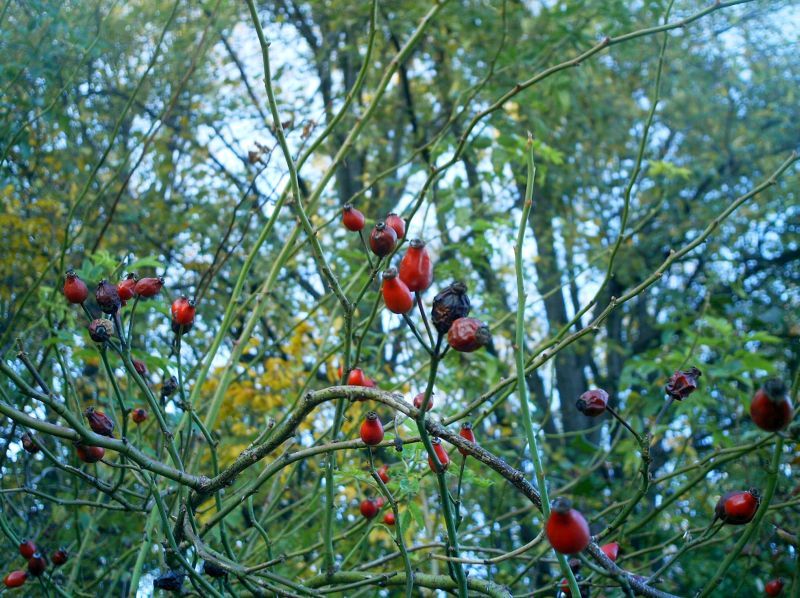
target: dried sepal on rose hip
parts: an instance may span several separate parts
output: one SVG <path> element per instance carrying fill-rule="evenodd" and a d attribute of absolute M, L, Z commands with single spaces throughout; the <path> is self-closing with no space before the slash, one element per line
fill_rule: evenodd
<path fill-rule="evenodd" d="M 743 525 L 750 522 L 757 512 L 760 502 L 760 494 L 756 489 L 752 489 L 741 491 L 731 491 L 721 496 L 715 507 L 715 519 L 719 519 L 727 524 L 734 525 Z"/>
<path fill-rule="evenodd" d="M 461 352 L 473 352 L 487 345 L 491 342 L 491 334 L 488 326 L 480 320 L 474 318 L 464 317 L 459 318 L 452 322 L 447 334 L 448 344 L 455 350 Z"/>
<path fill-rule="evenodd" d="M 348 203 L 343 206 L 342 213 L 342 222 L 346 229 L 353 232 L 361 231 L 365 225 L 365 218 L 363 213 Z"/>
<path fill-rule="evenodd" d="M 547 538 L 554 550 L 563 554 L 575 554 L 584 550 L 590 544 L 590 533 L 588 523 L 581 513 L 572 507 L 571 503 L 567 498 L 559 497 L 553 501 L 550 515 L 546 523 L 545 530 Z"/>
<path fill-rule="evenodd" d="M 360 428 L 360 435 L 363 442 L 369 446 L 374 446 L 378 445 L 383 441 L 384 435 L 383 427 L 376 412 L 370 410 L 367 414 Z"/>
<path fill-rule="evenodd" d="M 405 314 L 412 310 L 414 303 L 413 296 L 409 289 L 406 285 L 398 276 L 397 270 L 393 267 L 384 271 L 382 278 L 382 285 L 381 289 L 384 302 L 388 310 L 397 314 Z"/>
<path fill-rule="evenodd" d="M 85 302 L 89 293 L 87 285 L 80 279 L 74 271 L 70 270 L 66 274 L 63 289 L 63 293 L 68 302 L 72 304 L 81 304 Z"/>
<path fill-rule="evenodd" d="M 793 406 L 787 395 L 787 390 L 782 380 L 778 379 L 769 379 L 754 394 L 750 407 L 750 415 L 754 423 L 760 428 L 769 432 L 776 432 L 785 428 L 791 422 L 793 415 Z"/>
<path fill-rule="evenodd" d="M 685 371 L 676 371 L 670 378 L 665 387 L 666 393 L 672 398 L 679 401 L 687 397 L 695 391 L 698 387 L 698 380 L 702 375 L 701 371 L 696 367 L 692 367 Z"/>
<path fill-rule="evenodd" d="M 454 282 L 439 293 L 434 298 L 431 310 L 431 319 L 434 326 L 440 334 L 446 334 L 455 320 L 465 317 L 469 314 L 470 308 L 470 301 L 467 295 L 467 288 L 465 284 L 461 282 Z"/>
<path fill-rule="evenodd" d="M 109 340 L 114 335 L 114 327 L 112 321 L 102 318 L 92 320 L 88 327 L 89 336 L 94 342 L 103 343 Z"/>
<path fill-rule="evenodd" d="M 115 424 L 104 412 L 97 410 L 92 407 L 88 407 L 84 412 L 84 415 L 87 419 L 92 430 L 97 434 L 104 436 L 112 437 Z"/>
<path fill-rule="evenodd" d="M 103 312 L 110 315 L 116 313 L 121 306 L 121 300 L 116 287 L 105 280 L 102 280 L 98 285 L 95 292 L 95 298 L 98 305 Z"/>
<path fill-rule="evenodd" d="M 608 393 L 602 389 L 592 389 L 583 393 L 578 399 L 576 403 L 576 407 L 580 412 L 589 417 L 595 417 L 600 415 L 605 412 L 608 402 Z"/>
<path fill-rule="evenodd" d="M 178 387 L 178 382 L 176 376 L 172 376 L 163 382 L 160 393 L 162 398 L 167 398 L 173 395 L 177 391 Z"/>

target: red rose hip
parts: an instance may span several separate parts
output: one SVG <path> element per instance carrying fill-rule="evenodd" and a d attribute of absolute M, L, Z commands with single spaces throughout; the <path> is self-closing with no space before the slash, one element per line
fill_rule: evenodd
<path fill-rule="evenodd" d="M 68 558 L 68 554 L 64 548 L 60 548 L 51 555 L 51 559 L 52 563 L 56 566 L 62 566 L 67 562 Z"/>
<path fill-rule="evenodd" d="M 94 446 L 90 446 L 79 443 L 76 446 L 76 452 L 79 459 L 86 463 L 95 463 L 101 460 L 105 454 L 105 449 L 102 447 Z"/>
<path fill-rule="evenodd" d="M 612 561 L 616 562 L 617 558 L 618 558 L 620 546 L 617 542 L 612 542 L 604 545 L 600 547 L 602 552 Z"/>
<path fill-rule="evenodd" d="M 87 285 L 71 270 L 67 272 L 63 288 L 63 293 L 68 302 L 74 304 L 82 304 L 88 297 L 89 292 Z"/>
<path fill-rule="evenodd" d="M 765 584 L 765 591 L 766 595 L 773 597 L 779 596 L 783 590 L 784 584 L 783 580 L 781 578 L 777 578 L 770 581 Z"/>
<path fill-rule="evenodd" d="M 488 344 L 491 339 L 491 335 L 488 326 L 484 323 L 474 318 L 465 317 L 454 320 L 447 334 L 448 344 L 455 350 L 461 352 L 473 352 Z"/>
<path fill-rule="evenodd" d="M 392 212 L 387 215 L 384 221 L 387 226 L 392 228 L 395 231 L 397 239 L 401 239 L 404 238 L 406 230 L 406 225 L 404 220 L 395 213 Z"/>
<path fill-rule="evenodd" d="M 181 326 L 190 326 L 193 324 L 196 313 L 196 309 L 194 301 L 190 300 L 187 297 L 183 296 L 173 301 L 171 308 L 172 318 L 174 322 Z"/>
<path fill-rule="evenodd" d="M 25 540 L 19 544 L 18 549 L 20 555 L 26 559 L 31 558 L 37 551 L 35 544 L 30 540 Z"/>
<path fill-rule="evenodd" d="M 28 576 L 27 572 L 22 570 L 17 570 L 9 573 L 4 577 L 3 582 L 6 588 L 16 588 L 22 586 L 25 582 Z"/>
<path fill-rule="evenodd" d="M 755 424 L 762 429 L 769 432 L 775 432 L 784 428 L 791 422 L 793 414 L 793 407 L 787 395 L 785 386 L 782 381 L 775 379 L 770 379 L 755 393 L 750 406 L 750 415 Z"/>
<path fill-rule="evenodd" d="M 459 435 L 466 440 L 473 443 L 476 443 L 476 441 L 471 422 L 465 422 L 461 427 Z M 467 451 L 459 447 L 458 449 L 461 454 L 465 456 L 470 455 Z"/>
<path fill-rule="evenodd" d="M 387 511 L 383 519 L 383 523 L 387 525 L 391 526 L 395 525 L 396 521 L 395 515 L 393 511 Z"/>
<path fill-rule="evenodd" d="M 424 401 L 425 393 L 419 393 L 414 397 L 413 402 L 414 408 L 421 409 Z M 434 405 L 434 397 L 431 393 L 426 410 L 426 411 L 430 411 Z"/>
<path fill-rule="evenodd" d="M 45 558 L 40 553 L 36 552 L 28 561 L 28 573 L 33 576 L 37 577 L 43 574 L 46 569 L 47 562 Z"/>
<path fill-rule="evenodd" d="M 363 422 L 360 429 L 360 435 L 363 442 L 369 446 L 375 446 L 381 443 L 384 437 L 384 430 L 376 412 L 370 411 Z"/>
<path fill-rule="evenodd" d="M 360 504 L 360 511 L 361 515 L 368 519 L 372 519 L 378 514 L 379 508 L 375 501 L 371 499 L 363 499 Z"/>
<path fill-rule="evenodd" d="M 146 410 L 142 408 L 136 408 L 131 411 L 131 417 L 132 421 L 138 425 L 144 422 L 148 418 L 148 414 Z"/>
<path fill-rule="evenodd" d="M 384 484 L 388 483 L 390 479 L 388 472 L 389 468 L 389 464 L 384 464 L 378 469 L 376 473 Z"/>
<path fill-rule="evenodd" d="M 126 278 L 121 281 L 117 284 L 117 288 L 118 294 L 123 304 L 134 297 L 137 280 L 135 273 L 129 273 Z"/>
<path fill-rule="evenodd" d="M 394 248 L 397 240 L 397 236 L 395 230 L 382 221 L 380 221 L 375 226 L 370 234 L 369 243 L 371 249 L 378 257 L 384 257 L 390 254 Z"/>
<path fill-rule="evenodd" d="M 350 203 L 343 205 L 342 214 L 342 223 L 349 231 L 356 232 L 361 231 L 365 225 L 365 218 L 362 212 L 355 208 Z"/>
<path fill-rule="evenodd" d="M 438 460 L 441 465 L 441 469 L 438 468 L 437 464 L 429 454 L 428 461 L 429 467 L 434 473 L 438 473 L 446 471 L 450 463 L 450 459 L 448 454 L 444 447 L 443 447 L 439 438 L 434 438 L 431 440 L 434 451 Z"/>
<path fill-rule="evenodd" d="M 608 401 L 608 393 L 601 389 L 593 389 L 585 392 L 579 397 L 576 403 L 577 409 L 585 415 L 589 417 L 595 417 L 600 415 L 605 412 Z"/>
<path fill-rule="evenodd" d="M 760 497 L 758 491 L 754 489 L 750 489 L 745 491 L 732 491 L 725 494 L 720 498 L 715 507 L 715 517 L 728 524 L 735 525 L 742 525 L 750 522 L 757 512 L 760 502 Z"/>
<path fill-rule="evenodd" d="M 140 279 L 136 284 L 134 288 L 135 294 L 143 298 L 151 298 L 158 294 L 164 285 L 165 282 L 163 277 L 149 277 Z"/>
<path fill-rule="evenodd" d="M 590 542 L 590 533 L 588 523 L 581 513 L 571 507 L 570 501 L 560 497 L 553 501 L 551 513 L 547 521 L 545 531 L 551 546 L 558 552 L 564 554 L 575 554 L 584 550 Z"/>
<path fill-rule="evenodd" d="M 111 437 L 113 436 L 113 431 L 115 426 L 112 420 L 102 412 L 94 409 L 93 407 L 89 407 L 84 411 L 84 415 L 87 419 L 92 430 L 99 435 Z"/>
<path fill-rule="evenodd" d="M 408 248 L 400 263 L 399 270 L 399 277 L 406 285 L 411 292 L 422 292 L 429 288 L 433 280 L 433 266 L 424 242 L 419 239 L 413 239 L 410 243 Z"/>
<path fill-rule="evenodd" d="M 21 438 L 21 443 L 25 451 L 31 454 L 36 454 L 41 449 L 33 438 L 29 433 L 24 433 Z"/>
<path fill-rule="evenodd" d="M 395 268 L 388 268 L 383 274 L 382 293 L 386 307 L 392 312 L 398 314 L 405 314 L 412 310 L 414 303 L 413 295 L 403 281 L 399 279 Z"/>

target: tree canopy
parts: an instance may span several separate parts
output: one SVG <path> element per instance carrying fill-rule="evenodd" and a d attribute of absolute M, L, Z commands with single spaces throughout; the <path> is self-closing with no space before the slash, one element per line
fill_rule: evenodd
<path fill-rule="evenodd" d="M 1 0 L 0 5 L 0 281 L 0 545 L 9 557 L 0 574 L 28 570 L 23 590 L 33 595 L 149 595 L 173 587 L 210 595 L 353 596 L 486 595 L 699 596 L 761 595 L 769 581 L 782 578 L 788 595 L 800 597 L 798 423 L 766 429 L 755 406 L 761 392 L 767 409 L 797 404 L 800 382 L 800 259 L 798 6 L 781 0 L 604 2 L 253 0 L 240 2 Z M 472 316 L 492 331 L 477 351 L 462 351 L 435 318 L 455 280 L 466 285 Z M 391 297 L 391 266 L 397 267 L 421 238 L 433 262 L 433 284 L 413 295 L 411 312 L 393 313 Z M 587 521 L 593 541 L 568 560 L 545 531 L 556 498 L 568 498 Z M 406 231 L 383 257 L 369 248 L 373 227 L 391 213 L 399 214 Z M 103 279 L 116 294 L 128 272 L 160 290 L 153 296 L 142 286 L 122 306 L 104 309 Z M 714 507 L 758 489 L 759 507 L 744 526 Z M 372 410 L 384 427 L 383 439 L 370 448 L 359 431 Z M 44 574 L 16 552 L 26 538 L 47 554 Z M 88 299 L 70 302 L 64 291 L 69 269 L 88 286 Z M 593 388 L 607 393 L 599 416 L 580 403 Z M 341 218 L 351 207 L 366 216 L 362 232 L 347 230 Z M 111 436 L 98 434 L 97 412 L 115 423 Z M 101 461 L 85 451 L 104 447 Z M 58 567 L 57 548 L 70 556 Z"/>

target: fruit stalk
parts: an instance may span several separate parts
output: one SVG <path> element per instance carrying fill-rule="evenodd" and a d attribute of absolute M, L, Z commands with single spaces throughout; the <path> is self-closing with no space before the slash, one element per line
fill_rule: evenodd
<path fill-rule="evenodd" d="M 535 473 L 542 504 L 542 510 L 545 520 L 550 516 L 550 504 L 545 475 L 535 434 L 532 426 L 525 373 L 524 338 L 525 295 L 522 261 L 522 252 L 527 224 L 532 207 L 533 186 L 536 172 L 533 156 L 532 140 L 529 136 L 527 147 L 528 151 L 527 162 L 527 178 L 524 202 L 515 249 L 515 264 L 518 302 L 516 320 L 515 354 L 518 395 L 522 411 L 522 419 Z M 556 553 L 562 574 L 566 577 L 572 596 L 581 596 L 576 579 L 568 564 L 567 558 L 562 554 Z"/>

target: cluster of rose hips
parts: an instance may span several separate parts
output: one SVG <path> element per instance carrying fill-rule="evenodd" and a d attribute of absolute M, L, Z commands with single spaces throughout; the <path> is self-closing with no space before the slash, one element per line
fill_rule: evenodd
<path fill-rule="evenodd" d="M 134 273 L 130 273 L 116 285 L 102 279 L 95 290 L 95 299 L 102 312 L 111 316 L 115 321 L 103 318 L 92 319 L 88 327 L 89 337 L 97 343 L 108 343 L 114 335 L 115 325 L 119 326 L 119 310 L 131 300 L 155 298 L 164 286 L 164 279 L 160 277 L 149 277 L 138 279 Z M 182 295 L 171 303 L 171 322 L 173 332 L 179 336 L 187 332 L 193 327 L 196 314 L 195 302 Z M 89 289 L 73 270 L 66 273 L 63 289 L 63 294 L 69 303 L 83 306 L 89 296 Z M 113 437 L 114 422 L 102 412 L 89 407 L 84 413 L 92 430 L 99 435 Z M 76 452 L 79 459 L 87 463 L 96 463 L 105 456 L 105 448 L 95 446 L 88 446 L 78 442 L 76 446 Z M 139 426 L 149 417 L 146 409 L 139 407 L 130 412 L 131 420 Z M 172 377 L 164 383 L 161 393 L 163 399 L 174 393 L 177 388 L 177 381 Z M 147 376 L 146 364 L 138 359 L 133 359 L 132 363 L 136 372 L 143 378 Z M 39 450 L 37 446 L 35 451 L 25 447 L 31 454 Z"/>
<path fill-rule="evenodd" d="M 19 544 L 18 549 L 21 556 L 27 560 L 27 570 L 16 570 L 9 573 L 4 577 L 3 582 L 6 588 L 16 588 L 22 586 L 29 577 L 39 577 L 44 573 L 47 567 L 47 560 L 34 543 L 30 540 L 25 540 Z M 68 553 L 62 547 L 52 553 L 50 560 L 54 566 L 59 567 L 65 564 L 68 559 Z"/>
<path fill-rule="evenodd" d="M 471 308 L 464 283 L 455 282 L 434 298 L 432 320 L 439 334 L 446 334 L 449 345 L 457 351 L 472 352 L 488 344 L 491 339 L 488 326 L 479 320 L 467 317 Z M 418 296 L 431 286 L 433 279 L 433 263 L 422 239 L 412 239 L 397 268 L 391 266 L 383 272 L 381 290 L 385 305 L 389 311 L 402 315 L 408 314 L 414 307 L 414 292 Z M 387 257 L 393 252 L 399 239 L 405 238 L 406 229 L 405 221 L 396 214 L 390 213 L 384 220 L 376 223 L 369 236 L 369 249 L 380 258 Z M 343 207 L 342 224 L 349 230 L 361 234 L 365 225 L 365 215 L 348 203 Z"/>
<path fill-rule="evenodd" d="M 581 552 L 589 545 L 591 538 L 588 523 L 583 515 L 572 507 L 568 499 L 560 497 L 553 501 L 550 515 L 545 526 L 545 533 L 552 547 L 558 552 L 564 554 L 575 554 Z M 756 425 L 765 431 L 776 432 L 786 428 L 792 420 L 793 408 L 787 394 L 785 385 L 780 380 L 770 379 L 756 391 L 750 406 L 750 415 Z M 721 496 L 715 506 L 714 520 L 730 525 L 745 525 L 754 519 L 760 504 L 760 494 L 755 488 L 741 491 L 730 491 Z M 665 391 L 671 400 L 683 400 L 698 389 L 698 379 L 702 375 L 699 369 L 693 367 L 686 371 L 676 371 L 670 378 L 665 386 Z M 607 411 L 619 417 L 608 405 L 609 394 L 601 389 L 592 389 L 583 393 L 576 402 L 577 409 L 587 416 L 596 417 Z M 779 596 L 784 586 L 782 579 L 773 579 L 765 585 L 765 592 L 770 596 Z M 616 561 L 619 553 L 619 543 L 609 543 L 600 548 L 610 560 Z M 564 595 L 571 596 L 565 578 L 561 583 L 561 590 Z M 576 573 L 580 562 L 575 560 L 576 566 L 570 565 Z"/>

